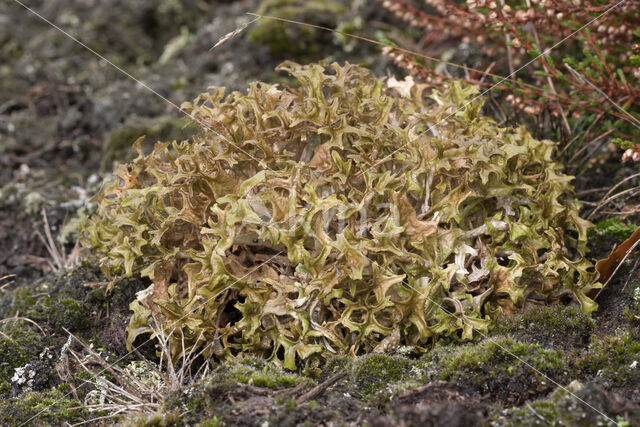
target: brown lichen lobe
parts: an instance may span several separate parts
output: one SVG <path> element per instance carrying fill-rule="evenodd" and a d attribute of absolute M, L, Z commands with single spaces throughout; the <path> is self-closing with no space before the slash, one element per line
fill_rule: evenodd
<path fill-rule="evenodd" d="M 291 370 L 302 360 L 311 368 L 332 353 L 361 354 L 371 352 L 388 336 L 400 332 L 400 344 L 420 349 L 437 336 L 472 338 L 474 329 L 485 330 L 492 319 L 523 307 L 529 301 L 551 301 L 569 290 L 587 312 L 596 306 L 583 294 L 593 287 L 592 264 L 584 258 L 588 223 L 578 217 L 578 205 L 571 197 L 570 179 L 552 159 L 554 143 L 536 140 L 524 129 L 501 128 L 482 114 L 476 88 L 454 85 L 447 91 L 427 94 L 424 86 L 408 81 L 389 84 L 364 68 L 352 65 L 300 65 L 287 61 L 279 67 L 297 80 L 300 87 L 286 88 L 260 83 L 251 84 L 246 95 L 236 92 L 224 97 L 222 89 L 214 88 L 183 107 L 197 119 L 202 132 L 183 142 L 159 143 L 148 156 L 140 150 L 138 158 L 114 172 L 117 177 L 98 194 L 99 210 L 83 227 L 86 244 L 102 255 L 103 269 L 114 278 L 140 273 L 154 281 L 153 295 L 132 302 L 133 315 L 129 327 L 129 346 L 139 335 L 151 332 L 149 325 L 152 312 L 169 329 L 181 329 L 187 346 L 211 345 L 208 351 L 222 359 L 245 351 L 282 361 Z M 175 334 L 176 355 L 180 353 L 181 334 Z"/>

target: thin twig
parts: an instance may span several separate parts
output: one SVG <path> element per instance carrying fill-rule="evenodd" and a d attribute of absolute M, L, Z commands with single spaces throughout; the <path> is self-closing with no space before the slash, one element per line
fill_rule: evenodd
<path fill-rule="evenodd" d="M 348 376 L 347 372 L 343 371 L 331 377 L 322 383 L 314 387 L 306 393 L 302 395 L 297 399 L 296 398 L 296 403 L 299 405 L 306 402 L 311 400 L 321 395 L 326 389 Z"/>
<path fill-rule="evenodd" d="M 544 69 L 545 69 L 547 82 L 553 94 L 558 98 L 558 94 L 555 88 L 555 86 L 551 77 L 551 71 L 548 66 L 544 58 L 541 62 Z M 563 120 L 562 121 L 570 137 L 573 134 L 564 110 L 561 103 L 557 101 L 557 106 L 558 106 Z M 541 52 L 543 51 L 535 25 L 533 25 L 532 29 L 537 48 Z"/>
<path fill-rule="evenodd" d="M 614 131 L 614 129 L 612 128 L 597 137 L 581 147 L 572 157 L 569 161 L 569 163 L 574 163 L 575 160 L 587 149 L 594 144 Z M 589 157 L 588 155 L 587 158 Z"/>
<path fill-rule="evenodd" d="M 625 290 L 630 281 L 634 271 L 635 271 L 638 266 L 638 265 L 640 262 L 640 258 L 638 258 L 635 262 L 630 272 L 629 273 L 628 277 L 622 289 L 622 293 Z"/>
<path fill-rule="evenodd" d="M 549 421 L 536 411 L 534 409 L 530 404 L 528 401 L 527 404 L 526 404 L 529 410 L 539 419 L 549 425 L 552 425 Z"/>
<path fill-rule="evenodd" d="M 610 189 L 609 187 L 599 187 L 601 188 L 596 188 L 588 189 L 576 192 L 576 196 L 579 197 L 594 193 L 596 193 L 606 191 Z"/>
<path fill-rule="evenodd" d="M 580 138 L 580 142 L 577 147 L 583 146 L 582 145 L 592 129 L 605 115 L 605 113 L 600 113 L 593 121 L 586 130 L 586 131 L 580 134 L 576 134 L 563 148 L 559 154 L 563 154 Z M 611 127 L 615 128 L 615 124 Z M 578 137 L 582 134 L 581 138 Z"/>
<path fill-rule="evenodd" d="M 41 211 L 44 223 L 44 229 L 45 237 L 36 229 L 36 233 L 47 250 L 51 258 L 52 259 L 47 261 L 54 272 L 60 271 L 66 264 L 66 256 L 63 245 L 59 247 L 52 235 L 45 208 L 43 207 Z"/>
<path fill-rule="evenodd" d="M 278 17 L 253 13 L 248 14 L 259 18 L 270 19 L 327 31 L 360 40 L 380 46 L 392 49 L 396 51 L 419 57 L 431 61 L 455 67 L 464 70 L 477 73 L 480 75 L 486 75 L 504 81 L 509 78 L 464 65 L 458 64 L 438 58 L 423 54 L 413 50 L 403 48 L 387 43 L 350 33 L 319 25 Z M 534 85 L 519 81 L 515 81 L 516 84 L 538 90 L 538 88 Z"/>
<path fill-rule="evenodd" d="M 596 91 L 599 94 L 607 100 L 617 108 L 626 117 L 630 119 L 629 121 L 635 126 L 640 129 L 640 120 L 637 119 L 627 111 L 614 101 L 605 93 L 580 73 L 570 66 L 569 64 L 565 63 L 564 66 L 573 74 Z"/>
<path fill-rule="evenodd" d="M 618 198 L 626 194 L 632 193 L 630 197 L 640 192 L 640 187 L 632 187 L 634 188 L 627 189 L 615 194 L 614 195 L 602 200 L 590 214 L 587 218 L 587 220 L 591 220 L 598 211 L 609 203 Z"/>
<path fill-rule="evenodd" d="M 3 290 L 15 282 L 14 280 L 9 280 L 8 282 L 3 285 L 0 286 L 0 291 Z M 15 274 L 10 274 L 2 277 L 0 277 L 0 281 L 7 279 L 14 278 L 15 276 Z"/>

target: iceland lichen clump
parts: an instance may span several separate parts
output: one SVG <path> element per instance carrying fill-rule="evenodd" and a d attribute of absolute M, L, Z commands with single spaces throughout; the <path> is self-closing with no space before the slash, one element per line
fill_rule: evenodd
<path fill-rule="evenodd" d="M 236 92 L 226 97 L 218 87 L 184 105 L 202 131 L 185 142 L 157 143 L 153 151 L 120 168 L 97 196 L 98 211 L 83 227 L 86 244 L 102 255 L 102 267 L 113 279 L 138 273 L 153 280 L 153 287 L 130 304 L 134 313 L 129 324 L 129 346 L 141 334 L 153 333 L 151 327 L 182 331 L 170 336 L 177 355 L 184 341 L 187 349 L 207 345 L 207 352 L 222 359 L 242 352 L 261 354 L 294 369 L 301 361 L 314 365 L 334 353 L 362 354 L 401 345 L 422 348 L 436 336 L 471 338 L 475 329 L 486 330 L 490 321 L 533 302 L 552 301 L 572 293 L 586 312 L 596 307 L 584 294 L 595 286 L 592 265 L 585 257 L 587 223 L 578 216 L 578 204 L 571 196 L 570 179 L 552 159 L 554 143 L 536 140 L 523 128 L 501 128 L 481 114 L 482 102 L 476 98 L 477 88 L 455 85 L 443 92 L 426 93 L 426 87 L 411 81 L 381 80 L 364 68 L 352 65 L 300 65 L 287 61 L 279 67 L 297 80 L 300 87 L 288 88 L 253 82 L 246 95 Z"/>

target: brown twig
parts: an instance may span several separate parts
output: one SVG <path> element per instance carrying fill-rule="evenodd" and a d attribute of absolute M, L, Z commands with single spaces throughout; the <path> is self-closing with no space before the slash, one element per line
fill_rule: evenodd
<path fill-rule="evenodd" d="M 347 372 L 343 371 L 331 377 L 322 383 L 314 387 L 310 390 L 296 399 L 296 403 L 300 405 L 316 398 L 325 392 L 327 388 L 335 384 L 348 376 Z"/>
<path fill-rule="evenodd" d="M 634 272 L 640 263 L 640 258 L 638 258 L 635 262 L 632 268 L 629 273 L 628 277 L 623 287 L 622 286 L 622 291 L 624 291 L 629 283 Z"/>
<path fill-rule="evenodd" d="M 627 119 L 631 123 L 635 126 L 640 129 L 640 120 L 637 119 L 623 108 L 619 104 L 614 101 L 605 93 L 580 73 L 570 66 L 569 64 L 565 63 L 564 66 L 573 74 L 593 89 L 618 109 Z"/>
<path fill-rule="evenodd" d="M 9 280 L 8 282 L 0 286 L 0 291 L 3 290 L 15 282 L 14 280 Z M 14 278 L 15 276 L 14 274 L 10 274 L 2 277 L 0 277 L 0 281 L 7 279 Z"/>

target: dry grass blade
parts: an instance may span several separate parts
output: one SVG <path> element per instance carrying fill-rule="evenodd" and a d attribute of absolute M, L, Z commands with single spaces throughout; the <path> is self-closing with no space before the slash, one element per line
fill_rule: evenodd
<path fill-rule="evenodd" d="M 552 425 L 552 423 L 536 411 L 534 409 L 531 405 L 531 404 L 527 402 L 526 406 L 539 420 L 548 425 Z"/>
<path fill-rule="evenodd" d="M 594 210 L 587 219 L 590 220 L 595 214 L 599 210 L 607 204 L 611 200 L 609 197 L 615 190 L 625 183 L 635 178 L 640 177 L 640 173 L 636 173 L 625 178 L 609 189 L 602 198 Z M 612 197 L 617 197 L 617 194 Z"/>
<path fill-rule="evenodd" d="M 65 250 L 64 252 L 64 247 L 58 245 L 52 235 L 45 209 L 42 207 L 42 215 L 44 223 L 44 236 L 40 231 L 36 231 L 36 233 L 47 250 L 51 258 L 49 263 L 53 271 L 59 271 L 67 264 Z"/>
<path fill-rule="evenodd" d="M 239 34 L 250 25 L 260 19 L 260 17 L 257 17 L 251 21 L 244 24 L 235 30 L 229 33 L 228 33 L 218 40 L 218 42 L 213 46 L 209 49 L 210 51 L 214 49 L 229 40 L 235 37 Z"/>
<path fill-rule="evenodd" d="M 93 397 L 98 397 L 100 402 L 91 401 L 85 402 L 84 408 L 94 411 L 109 411 L 108 415 L 101 416 L 73 425 L 82 425 L 94 421 L 113 419 L 126 414 L 155 413 L 162 404 L 164 395 L 169 390 L 176 389 L 184 385 L 186 381 L 193 381 L 192 369 L 193 362 L 203 354 L 204 350 L 196 352 L 194 348 L 187 352 L 183 344 L 181 355 L 172 355 L 169 343 L 169 338 L 178 331 L 175 327 L 167 336 L 162 329 L 153 329 L 160 345 L 161 367 L 163 362 L 166 367 L 166 375 L 153 365 L 145 366 L 145 372 L 150 373 L 155 380 L 151 381 L 139 377 L 128 367 L 123 368 L 114 363 L 107 362 L 100 353 L 65 329 L 66 333 L 82 347 L 81 353 L 70 348 L 67 350 L 79 368 L 91 375 L 91 379 L 82 379 L 83 383 L 92 388 Z M 175 357 L 178 356 L 179 368 L 174 367 Z M 108 373 L 108 379 L 100 374 Z M 198 340 L 203 340 L 201 335 Z M 205 360 L 204 365 L 209 365 Z"/>
<path fill-rule="evenodd" d="M 124 368 L 108 362 L 90 346 L 63 328 L 70 337 L 81 345 L 82 352 L 74 351 L 71 347 L 67 350 L 81 369 L 90 375 L 91 379 L 82 379 L 82 383 L 94 389 L 87 394 L 87 401 L 83 407 L 93 411 L 109 411 L 109 415 L 88 420 L 77 425 L 84 424 L 89 421 L 94 421 L 109 418 L 115 418 L 123 414 L 142 413 L 151 413 L 156 411 L 161 405 L 165 388 L 159 374 L 151 369 L 155 375 L 151 380 L 143 378 L 128 366 Z M 107 371 L 110 378 L 100 375 Z"/>
<path fill-rule="evenodd" d="M 569 159 L 568 163 L 571 164 L 577 163 L 578 164 L 584 164 L 576 161 L 586 150 L 595 145 L 604 138 L 613 132 L 616 129 L 611 128 L 590 141 L 586 144 L 582 144 L 581 148 Z M 582 162 L 588 160 L 593 155 L 593 150 L 592 150 L 582 157 Z M 597 144 L 596 149 L 600 146 Z"/>
<path fill-rule="evenodd" d="M 119 386 L 110 382 L 114 390 L 118 392 L 123 396 L 138 403 L 144 403 L 146 400 L 145 396 L 151 396 L 152 400 L 161 400 L 161 395 L 155 389 L 149 386 L 126 370 L 119 367 L 118 365 L 110 364 L 90 346 L 76 337 L 67 330 L 63 328 L 74 340 L 81 344 L 90 357 L 85 359 L 98 365 L 111 374 L 120 385 Z M 85 362 L 80 362 L 77 357 L 78 355 L 70 349 L 70 351 L 83 367 L 86 367 Z"/>
<path fill-rule="evenodd" d="M 640 193 L 640 188 L 636 187 L 634 187 L 621 191 L 611 196 L 607 197 L 606 196 L 598 203 L 594 209 L 587 218 L 587 220 L 591 220 L 596 218 L 596 213 L 605 206 L 615 200 L 621 197 L 626 195 L 626 197 L 622 200 L 626 200 Z"/>
<path fill-rule="evenodd" d="M 42 327 L 36 322 L 31 319 L 25 317 L 17 316 L 13 316 L 15 317 L 11 317 L 0 320 L 0 324 L 9 323 L 7 322 L 25 321 L 30 323 L 34 325 L 39 329 L 42 334 L 46 334 L 45 333 Z"/>
<path fill-rule="evenodd" d="M 628 277 L 621 291 L 624 292 L 624 291 L 628 285 L 633 276 L 633 274 L 636 270 L 638 266 L 640 263 L 640 258 L 638 259 L 637 259 L 630 271 L 628 275 Z"/>
<path fill-rule="evenodd" d="M 592 130 L 596 125 L 605 115 L 604 113 L 600 113 L 596 118 L 589 126 L 586 131 L 583 132 L 576 135 L 569 141 L 565 144 L 560 152 L 561 155 L 565 153 L 572 145 L 578 141 L 581 141 L 578 143 L 578 147 L 581 147 L 585 140 Z M 596 138 L 599 139 L 600 137 Z"/>
<path fill-rule="evenodd" d="M 8 287 L 16 281 L 12 280 L 8 280 L 8 282 L 0 286 L 0 291 L 3 290 Z M 11 279 L 15 277 L 15 275 L 14 274 L 10 274 L 2 277 L 0 277 L 0 282 L 4 281 L 2 280 Z"/>
<path fill-rule="evenodd" d="M 551 71 L 546 61 L 541 61 L 542 66 L 547 74 L 546 79 L 549 88 L 554 95 L 558 98 L 558 94 L 552 79 L 551 76 Z M 567 131 L 568 135 L 572 135 L 572 131 L 565 112 L 560 102 L 558 102 L 557 105 L 561 115 L 563 124 Z M 532 25 L 532 30 L 535 40 L 537 46 L 539 51 L 546 51 L 546 49 L 542 49 L 538 33 L 536 29 L 535 25 Z M 508 44 L 506 48 L 511 48 Z M 513 70 L 511 70 L 511 74 L 514 74 Z"/>
<path fill-rule="evenodd" d="M 192 382 L 197 378 L 204 376 L 210 369 L 208 360 L 204 362 L 197 371 L 193 374 L 193 365 L 206 351 L 209 347 L 206 345 L 196 353 L 198 346 L 204 335 L 202 331 L 194 344 L 188 352 L 184 340 L 184 333 L 180 328 L 181 343 L 182 347 L 179 355 L 172 354 L 170 339 L 173 334 L 177 332 L 175 327 L 167 336 L 161 324 L 153 313 L 152 316 L 154 321 L 153 332 L 160 345 L 160 360 L 159 364 L 160 368 L 166 365 L 167 376 L 165 379 L 170 390 L 174 390 L 178 389 L 184 384 L 188 382 Z M 176 370 L 175 362 L 181 362 Z"/>
<path fill-rule="evenodd" d="M 110 411 L 109 415 L 106 415 L 90 419 L 77 423 L 70 425 L 73 426 L 77 426 L 84 425 L 98 421 L 110 419 L 112 420 L 118 418 L 122 414 L 129 412 L 152 412 L 154 411 L 142 410 L 149 405 L 143 404 L 137 404 L 135 405 L 129 405 L 125 406 L 121 405 L 83 405 L 82 408 L 91 410 Z M 153 405 L 153 410 L 157 409 L 157 405 Z"/>
<path fill-rule="evenodd" d="M 6 339 L 7 340 L 13 343 L 16 343 L 16 341 L 12 338 L 6 334 L 4 332 L 0 331 L 0 335 Z"/>

